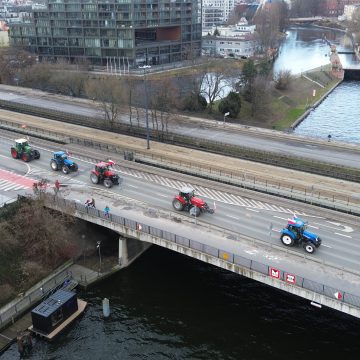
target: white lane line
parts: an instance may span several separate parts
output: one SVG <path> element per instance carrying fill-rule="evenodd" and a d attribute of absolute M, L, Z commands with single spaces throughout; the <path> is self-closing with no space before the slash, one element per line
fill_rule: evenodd
<path fill-rule="evenodd" d="M 321 244 L 322 247 L 333 248 L 330 246 L 325 244 Z"/>
<path fill-rule="evenodd" d="M 335 232 L 334 234 L 348 238 L 352 238 L 352 237 L 348 235 L 342 234 Z"/>
<path fill-rule="evenodd" d="M 240 218 L 230 215 L 227 215 L 225 216 L 236 220 L 240 220 Z"/>
<path fill-rule="evenodd" d="M 330 226 L 323 224 L 321 224 L 314 222 L 314 224 L 320 225 L 320 226 L 328 228 L 339 231 L 343 231 L 345 230 L 340 229 L 337 227 Z M 343 226 L 345 225 L 340 225 Z"/>
<path fill-rule="evenodd" d="M 259 213 L 259 210 L 254 209 L 250 208 L 246 208 L 247 210 Z"/>
<path fill-rule="evenodd" d="M 128 187 L 132 187 L 137 189 L 139 187 L 131 184 L 127 184 Z"/>
<path fill-rule="evenodd" d="M 157 193 L 157 196 L 162 196 L 160 197 L 168 198 L 168 195 L 161 194 Z"/>
<path fill-rule="evenodd" d="M 278 216 L 274 216 L 272 217 L 277 218 L 282 220 L 289 221 L 287 220 L 289 219 Z"/>

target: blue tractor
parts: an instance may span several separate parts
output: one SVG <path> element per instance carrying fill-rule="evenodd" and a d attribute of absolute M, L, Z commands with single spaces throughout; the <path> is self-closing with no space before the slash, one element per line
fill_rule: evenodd
<path fill-rule="evenodd" d="M 287 226 L 281 230 L 281 236 L 280 238 L 283 244 L 287 246 L 302 245 L 305 251 L 310 254 L 314 253 L 316 249 L 321 245 L 321 240 L 319 236 L 306 230 L 307 223 L 298 217 L 294 216 L 293 218 L 288 220 Z"/>
<path fill-rule="evenodd" d="M 50 166 L 52 170 L 56 171 L 60 170 L 65 174 L 69 174 L 70 172 L 74 172 L 78 170 L 78 166 L 76 163 L 69 159 L 67 154 L 63 151 L 58 151 L 53 153 L 53 157 L 50 162 Z"/>

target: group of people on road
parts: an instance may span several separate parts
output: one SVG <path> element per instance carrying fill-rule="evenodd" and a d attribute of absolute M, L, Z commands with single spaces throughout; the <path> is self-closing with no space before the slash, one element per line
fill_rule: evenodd
<path fill-rule="evenodd" d="M 85 202 L 85 206 L 89 208 L 93 208 L 96 209 L 94 197 L 90 199 L 92 200 L 88 199 Z M 108 218 L 109 218 L 110 214 L 110 209 L 108 205 L 106 205 L 103 211 L 104 211 L 104 216 Z"/>

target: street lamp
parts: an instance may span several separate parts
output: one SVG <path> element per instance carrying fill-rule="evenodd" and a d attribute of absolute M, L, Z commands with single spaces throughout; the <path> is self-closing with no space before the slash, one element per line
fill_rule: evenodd
<path fill-rule="evenodd" d="M 144 79 L 145 97 L 146 115 L 146 128 L 147 144 L 147 148 L 149 151 L 150 147 L 150 138 L 149 129 L 148 110 L 148 98 L 147 87 L 146 70 L 147 68 L 151 68 L 151 66 L 149 65 L 144 65 L 139 68 L 142 68 L 144 71 Z"/>
<path fill-rule="evenodd" d="M 101 241 L 97 241 L 97 247 L 99 255 L 99 272 L 101 272 L 101 267 L 102 263 L 101 256 L 101 251 L 100 249 Z"/>
<path fill-rule="evenodd" d="M 230 112 L 227 112 L 224 114 L 223 123 L 225 126 L 225 121 L 226 117 L 230 115 Z"/>

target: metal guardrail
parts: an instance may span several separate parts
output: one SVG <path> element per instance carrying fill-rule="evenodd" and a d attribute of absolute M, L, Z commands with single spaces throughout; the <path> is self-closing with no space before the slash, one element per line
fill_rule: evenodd
<path fill-rule="evenodd" d="M 285 182 L 279 182 L 257 177 L 242 170 L 236 171 L 231 171 L 206 164 L 196 163 L 189 161 L 182 160 L 182 161 L 175 160 L 170 157 L 157 156 L 138 151 L 132 152 L 120 147 L 75 137 L 66 137 L 53 131 L 49 131 L 28 126 L 24 130 L 20 124 L 4 120 L 0 120 L 0 129 L 2 124 L 6 124 L 6 128 L 13 127 L 21 130 L 23 134 L 31 134 L 39 131 L 43 138 L 47 138 L 50 140 L 57 139 L 58 142 L 66 140 L 70 143 L 114 153 L 118 154 L 122 157 L 125 153 L 129 153 L 133 154 L 133 160 L 140 163 L 151 165 L 203 178 L 241 187 L 242 188 L 261 192 L 272 195 L 284 197 L 289 199 L 298 200 L 309 204 L 318 205 L 323 207 L 356 215 L 360 215 L 360 199 L 352 198 L 339 195 L 329 191 L 327 192 L 317 190 L 315 185 L 308 188 L 300 187 L 295 183 L 290 184 Z"/>
<path fill-rule="evenodd" d="M 285 182 L 278 182 L 260 178 L 241 170 L 237 171 L 232 171 L 221 169 L 216 167 L 184 160 L 181 161 L 173 160 L 169 157 L 158 156 L 137 151 L 132 153 L 132 157 L 135 162 L 151 165 L 170 170 L 180 172 L 202 178 L 240 187 L 245 189 L 252 190 L 303 202 L 314 205 L 318 205 L 323 207 L 356 215 L 360 215 L 360 197 L 359 199 L 336 195 L 334 193 L 316 190 L 315 185 L 308 188 L 300 187 L 295 184 L 291 185 Z M 71 142 L 88 147 L 118 154 L 122 156 L 129 151 L 115 146 L 77 138 L 71 138 Z M 114 166 L 119 170 L 122 170 L 123 164 Z"/>
<path fill-rule="evenodd" d="M 14 300 L 12 305 L 10 307 L 4 306 L 0 311 L 0 330 L 23 314 L 27 310 L 32 306 L 48 296 L 56 289 L 62 286 L 66 280 L 72 279 L 72 273 L 67 269 L 64 270 L 61 270 L 52 277 L 43 282 L 38 283 L 36 288 L 26 293 L 22 296 Z M 69 264 L 64 265 L 69 267 Z"/>
<path fill-rule="evenodd" d="M 214 257 L 230 263 L 236 265 L 240 266 L 267 276 L 271 273 L 272 267 L 263 263 L 243 257 L 238 255 L 185 237 L 165 230 L 153 227 L 147 224 L 113 214 L 106 215 L 104 211 L 96 209 L 89 208 L 77 202 L 68 200 L 47 194 L 43 194 L 44 201 L 65 210 L 70 209 L 75 210 L 81 213 L 85 213 L 92 217 L 99 218 L 121 225 L 128 229 L 135 230 L 142 233 L 145 233 L 200 252 Z M 296 278 L 296 286 L 332 298 L 336 292 L 341 292 L 342 296 L 338 301 L 360 308 L 360 296 L 355 295 L 341 290 L 297 275 L 292 273 Z M 286 281 L 287 271 L 279 269 L 279 280 Z M 257 243 L 261 242 L 256 239 L 252 239 L 243 235 L 242 237 Z"/>
<path fill-rule="evenodd" d="M 231 144 L 173 133 L 158 131 L 152 128 L 151 135 L 154 140 L 174 145 L 185 146 L 192 148 L 243 159 L 291 169 L 323 175 L 356 182 L 360 182 L 360 171 L 356 169 L 329 163 L 321 162 L 297 156 L 294 162 L 294 156 L 289 156 L 267 151 L 263 151 L 238 145 Z M 102 119 L 50 109 L 46 109 L 31 105 L 13 102 L 6 100 L 0 100 L 0 107 L 13 111 L 47 118 L 106 131 L 146 138 L 146 129 L 144 128 L 118 122 L 112 126 Z"/>

